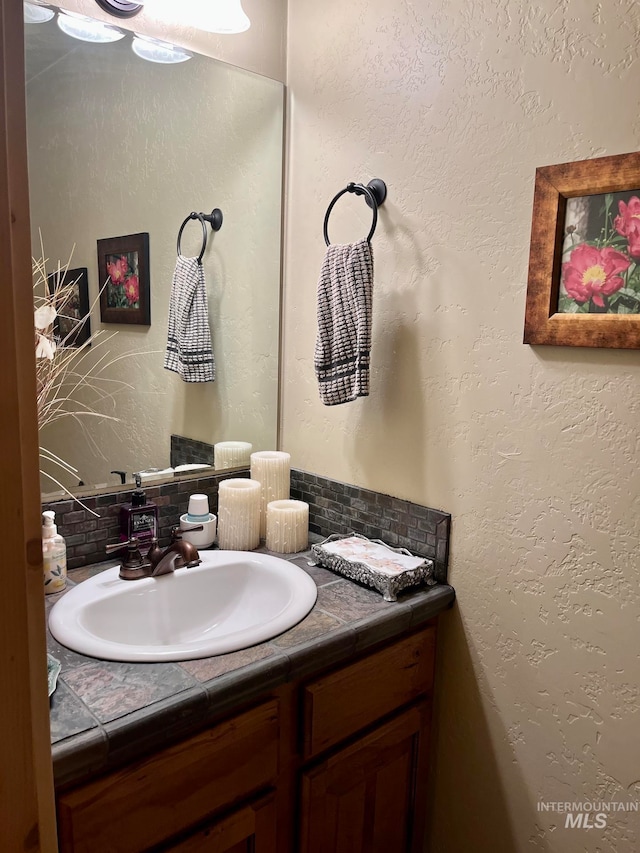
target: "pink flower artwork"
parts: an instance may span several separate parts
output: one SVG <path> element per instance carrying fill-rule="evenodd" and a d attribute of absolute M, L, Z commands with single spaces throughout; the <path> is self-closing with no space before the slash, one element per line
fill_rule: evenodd
<path fill-rule="evenodd" d="M 619 214 L 615 219 L 613 224 L 616 231 L 622 236 L 626 237 L 628 241 L 628 250 L 630 255 L 635 258 L 640 258 L 640 199 L 636 196 L 632 196 L 629 200 L 628 204 L 621 200 L 618 203 Z"/>
<path fill-rule="evenodd" d="M 582 242 L 572 251 L 568 262 L 562 265 L 562 277 L 567 294 L 579 304 L 584 304 L 591 299 L 594 305 L 605 308 L 604 297 L 613 294 L 624 287 L 624 279 L 621 274 L 625 272 L 632 263 L 629 257 L 609 247 L 600 249 Z"/>
<path fill-rule="evenodd" d="M 112 262 L 107 262 L 107 271 L 112 285 L 122 285 L 124 282 L 129 269 L 129 265 L 125 257 L 121 257 Z"/>
<path fill-rule="evenodd" d="M 100 283 L 100 316 L 102 322 L 150 325 L 149 236 L 147 232 L 126 236 L 97 240 Z"/>
<path fill-rule="evenodd" d="M 125 292 L 128 303 L 132 305 L 139 301 L 139 280 L 137 275 L 131 275 L 126 279 L 125 286 Z"/>

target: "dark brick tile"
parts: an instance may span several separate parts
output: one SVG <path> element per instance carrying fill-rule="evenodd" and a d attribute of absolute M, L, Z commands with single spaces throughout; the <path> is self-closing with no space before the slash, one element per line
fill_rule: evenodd
<path fill-rule="evenodd" d="M 73 524 L 77 522 L 83 522 L 86 518 L 86 514 L 84 510 L 77 510 L 64 513 L 60 519 L 62 524 Z"/>
<path fill-rule="evenodd" d="M 411 528 L 408 528 L 407 535 L 410 539 L 416 542 L 421 543 L 426 543 L 427 540 L 427 536 L 425 532 L 415 527 Z"/>

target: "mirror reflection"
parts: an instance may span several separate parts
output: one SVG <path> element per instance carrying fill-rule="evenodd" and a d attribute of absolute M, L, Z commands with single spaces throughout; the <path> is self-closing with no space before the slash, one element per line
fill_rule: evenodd
<path fill-rule="evenodd" d="M 41 257 L 40 234 L 49 271 L 71 259 L 69 267 L 86 271 L 91 329 L 118 332 L 104 347 L 92 347 L 86 359 L 108 356 L 107 376 L 115 392 L 100 403 L 104 415 L 117 418 L 63 419 L 42 431 L 41 444 L 76 467 L 78 474 L 70 477 L 54 467 L 51 473 L 67 487 L 111 487 L 121 481 L 113 471 L 125 471 L 129 483 L 134 471 L 169 468 L 181 463 L 212 462 L 212 445 L 222 441 L 249 442 L 254 450 L 276 448 L 277 426 L 283 113 L 283 84 L 199 55 L 177 65 L 164 65 L 145 61 L 132 52 L 130 35 L 117 43 L 92 45 L 69 38 L 53 22 L 26 25 L 28 148 L 33 255 Z M 190 383 L 164 367 L 178 231 L 191 212 L 210 213 L 216 207 L 223 212 L 223 226 L 216 232 L 208 225 L 207 246 L 202 259 L 216 380 Z M 145 246 L 129 238 L 148 235 L 149 314 L 139 310 L 131 323 L 126 299 L 100 305 L 101 275 L 124 266 L 119 257 L 127 259 L 129 294 L 144 283 L 133 268 Z M 203 239 L 200 221 L 191 220 L 181 234 L 181 256 L 199 256 Z M 42 479 L 43 493 L 58 491 L 50 480 Z"/>

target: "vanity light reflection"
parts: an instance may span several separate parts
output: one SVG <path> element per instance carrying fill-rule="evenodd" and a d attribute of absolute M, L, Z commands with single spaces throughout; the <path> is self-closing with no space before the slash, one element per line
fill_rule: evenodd
<path fill-rule="evenodd" d="M 51 9 L 31 3 L 26 2 L 23 4 L 24 22 L 28 24 L 37 23 L 43 23 L 49 21 L 55 16 L 55 12 Z"/>
<path fill-rule="evenodd" d="M 110 43 L 123 39 L 126 34 L 117 28 L 88 17 L 60 9 L 57 20 L 58 27 L 66 34 L 74 38 L 91 43 Z"/>
<path fill-rule="evenodd" d="M 121 40 L 126 34 L 117 28 L 88 17 L 60 10 L 57 21 L 59 28 L 66 34 L 79 40 L 94 43 L 108 43 Z M 139 57 L 145 60 L 161 64 L 173 64 L 185 62 L 193 57 L 191 53 L 170 43 L 148 36 L 135 33 L 132 42 L 132 50 Z M 55 16 L 54 10 L 31 3 L 24 2 L 24 23 L 45 23 Z"/>
<path fill-rule="evenodd" d="M 183 49 L 151 37 L 135 34 L 132 43 L 132 49 L 135 54 L 141 58 L 149 61 L 164 64 L 172 64 L 184 62 L 192 58 L 192 54 Z"/>

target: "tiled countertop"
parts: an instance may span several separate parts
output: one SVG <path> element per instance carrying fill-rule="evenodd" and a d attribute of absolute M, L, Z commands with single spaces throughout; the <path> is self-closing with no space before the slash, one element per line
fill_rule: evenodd
<path fill-rule="evenodd" d="M 324 568 L 309 565 L 309 552 L 290 556 L 291 561 L 306 570 L 318 585 L 318 601 L 308 616 L 295 627 L 268 642 L 237 652 L 204 659 L 171 663 L 119 663 L 86 657 L 61 646 L 48 634 L 49 652 L 63 665 L 57 688 L 51 699 L 51 735 L 55 781 L 58 786 L 81 781 L 101 770 L 114 768 L 181 737 L 185 737 L 284 682 L 308 676 L 330 665 L 347 662 L 353 654 L 417 627 L 450 606 L 456 594 L 446 583 L 404 595 L 398 602 L 388 603 L 378 593 L 350 582 Z M 69 572 L 69 586 L 116 564 L 111 561 Z M 46 598 L 48 609 L 64 593 Z"/>

